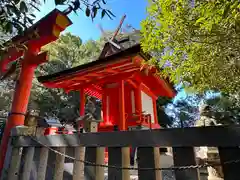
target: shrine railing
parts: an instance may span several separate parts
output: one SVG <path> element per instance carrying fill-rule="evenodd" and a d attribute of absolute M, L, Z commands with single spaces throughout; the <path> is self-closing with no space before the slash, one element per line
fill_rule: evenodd
<path fill-rule="evenodd" d="M 224 180 L 239 180 L 240 156 L 240 126 L 220 126 L 218 127 L 206 127 L 175 129 L 147 130 L 141 130 L 121 132 L 88 133 L 65 135 L 67 134 L 44 136 L 29 136 L 29 134 L 34 134 L 32 128 L 24 127 L 13 131 L 11 142 L 9 146 L 1 179 L 15 180 L 20 178 L 26 180 L 32 179 L 42 180 L 49 179 L 60 180 L 64 179 L 83 180 L 85 175 L 85 179 L 104 180 L 107 172 L 108 180 L 130 180 L 130 171 L 135 169 L 139 180 L 162 180 L 161 173 L 165 170 L 173 171 L 176 180 L 199 180 L 199 169 L 203 167 L 222 167 Z M 217 147 L 219 152 L 220 161 L 214 160 L 197 163 L 195 155 L 194 148 L 201 146 Z M 161 157 L 159 151 L 159 147 L 172 147 L 174 166 L 166 168 L 160 167 Z M 137 166 L 130 167 L 130 155 L 129 147 L 137 147 Z M 104 147 L 108 147 L 108 165 L 104 164 Z M 73 164 L 72 170 L 68 170 L 66 166 L 69 162 Z"/>
<path fill-rule="evenodd" d="M 151 129 L 152 129 L 151 125 L 152 125 L 151 119 L 151 115 L 146 113 L 147 112 L 136 112 L 138 113 L 126 114 L 125 115 L 125 116 L 128 128 L 129 127 L 139 125 L 146 125 Z"/>

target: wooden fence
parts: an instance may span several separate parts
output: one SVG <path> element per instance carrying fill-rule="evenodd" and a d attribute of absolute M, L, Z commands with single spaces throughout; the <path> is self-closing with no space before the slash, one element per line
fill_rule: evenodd
<path fill-rule="evenodd" d="M 80 180 L 84 180 L 84 167 L 89 166 L 93 175 L 92 179 L 97 180 L 104 180 L 104 147 L 108 147 L 108 155 L 109 159 L 108 166 L 108 180 L 129 180 L 130 159 L 129 156 L 129 147 L 138 147 L 137 153 L 138 159 L 138 180 L 161 180 L 159 147 L 173 147 L 173 155 L 176 180 L 199 180 L 199 169 L 197 165 L 193 147 L 205 146 L 214 147 L 218 147 L 222 167 L 224 175 L 224 180 L 239 180 L 240 161 L 240 126 L 220 126 L 218 127 L 204 127 L 177 129 L 147 130 L 141 130 L 121 132 L 88 133 L 67 135 L 63 134 L 59 135 L 43 136 L 25 136 L 32 133 L 31 129 L 25 128 L 24 131 L 13 132 L 11 142 L 9 146 L 1 179 L 15 180 L 19 179 L 26 180 L 33 179 L 33 161 L 37 162 L 35 178 L 39 180 L 51 179 L 58 180 L 67 179 Z M 64 177 L 64 163 L 73 161 L 73 175 L 68 177 Z M 49 163 L 54 164 L 54 169 L 49 178 L 48 167 Z"/>

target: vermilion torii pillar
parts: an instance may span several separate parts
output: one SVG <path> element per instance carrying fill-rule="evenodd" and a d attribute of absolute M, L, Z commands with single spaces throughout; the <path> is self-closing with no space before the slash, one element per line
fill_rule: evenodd
<path fill-rule="evenodd" d="M 20 57 L 24 57 L 21 61 L 21 69 L 18 81 L 16 83 L 15 91 L 12 105 L 4 131 L 1 143 L 0 150 L 0 173 L 1 173 L 3 166 L 7 149 L 8 142 L 11 130 L 14 126 L 24 125 L 24 121 L 27 108 L 33 80 L 34 72 L 38 65 L 47 61 L 48 59 L 46 52 L 41 52 L 41 47 L 47 44 L 56 40 L 59 36 L 61 31 L 65 30 L 65 28 L 72 24 L 67 15 L 56 9 L 55 9 L 46 16 L 31 27 L 25 31 L 23 35 L 14 37 L 10 42 L 15 45 L 9 48 L 4 57 L 0 62 L 0 71 L 2 74 L 7 72 L 7 66 L 10 62 L 14 61 Z M 25 49 L 21 48 L 18 47 L 23 47 L 24 45 Z"/>

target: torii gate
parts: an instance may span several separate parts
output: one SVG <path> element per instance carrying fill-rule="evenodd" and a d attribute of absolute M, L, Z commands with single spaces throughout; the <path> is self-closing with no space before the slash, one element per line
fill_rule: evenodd
<path fill-rule="evenodd" d="M 0 74 L 6 74 L 10 72 L 10 71 L 14 71 L 13 66 L 9 70 L 7 67 L 11 62 L 15 61 L 21 57 L 23 57 L 20 62 L 21 67 L 21 71 L 19 73 L 19 77 L 16 83 L 15 91 L 11 111 L 9 114 L 8 118 L 2 139 L 0 150 L 0 172 L 2 170 L 5 158 L 6 151 L 11 129 L 16 126 L 23 125 L 28 104 L 35 68 L 36 70 L 37 66 L 47 61 L 48 57 L 47 52 L 41 52 L 41 47 L 58 39 L 60 33 L 73 23 L 71 21 L 67 16 L 73 9 L 67 9 L 66 11 L 62 12 L 56 9 L 53 10 L 53 11 L 33 25 L 33 26 L 26 30 L 23 35 L 16 36 L 6 43 L 11 43 L 15 46 L 10 46 L 4 56 L 0 62 Z M 16 71 L 16 65 L 15 68 Z"/>

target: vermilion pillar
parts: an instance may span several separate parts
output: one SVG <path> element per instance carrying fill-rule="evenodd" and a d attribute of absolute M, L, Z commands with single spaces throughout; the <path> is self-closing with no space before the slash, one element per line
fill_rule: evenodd
<path fill-rule="evenodd" d="M 142 113 L 142 106 L 141 91 L 140 86 L 138 83 L 136 90 L 135 91 L 135 95 L 136 109 L 136 113 L 139 113 L 140 116 Z"/>
<path fill-rule="evenodd" d="M 80 101 L 79 114 L 80 116 L 84 116 L 85 114 L 85 96 L 84 89 L 81 89 L 80 92 Z M 76 130 L 80 130 L 83 126 L 83 121 L 78 121 L 77 126 L 78 129 Z"/>
<path fill-rule="evenodd" d="M 26 114 L 28 104 L 32 85 L 32 80 L 34 75 L 34 71 L 37 66 L 47 60 L 47 55 L 46 53 L 42 53 L 38 55 L 37 56 L 38 50 L 34 50 L 36 51 L 28 51 L 22 61 L 22 67 L 19 79 L 16 83 L 14 96 L 11 111 L 9 114 L 4 131 L 0 148 L 0 170 L 2 170 L 5 158 L 5 156 L 7 149 L 8 142 L 11 131 L 12 128 L 16 126 L 23 125 L 24 125 L 25 114 Z"/>
<path fill-rule="evenodd" d="M 124 93 L 125 95 L 124 90 L 124 81 L 122 81 L 124 80 L 120 81 L 119 86 L 119 118 L 120 116 L 119 121 L 119 130 L 127 130 L 127 126 L 125 114 L 125 102 Z"/>
<path fill-rule="evenodd" d="M 84 116 L 85 114 L 85 98 L 84 89 L 81 89 L 80 92 L 80 114 L 79 112 L 80 116 Z"/>

